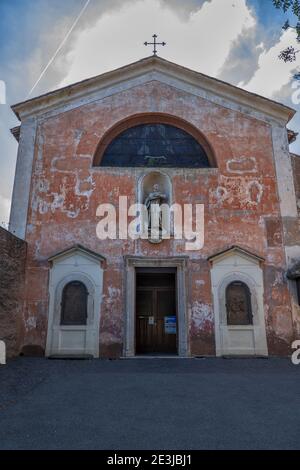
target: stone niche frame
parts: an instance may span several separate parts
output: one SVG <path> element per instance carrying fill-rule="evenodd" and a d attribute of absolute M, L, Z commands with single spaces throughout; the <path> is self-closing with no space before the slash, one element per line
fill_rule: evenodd
<path fill-rule="evenodd" d="M 264 304 L 264 289 L 263 268 L 264 258 L 261 257 L 237 246 L 233 246 L 208 258 L 211 264 L 211 276 L 215 323 L 216 356 L 231 355 L 239 355 L 268 356 Z M 245 283 L 248 287 L 251 293 L 251 302 L 253 318 L 253 325 L 227 325 L 226 298 L 226 289 L 229 284 L 235 281 L 240 281 Z"/>
<path fill-rule="evenodd" d="M 49 285 L 49 303 L 47 337 L 46 348 L 46 356 L 66 356 L 70 357 L 78 355 L 88 355 L 99 358 L 99 332 L 102 300 L 103 280 L 103 264 L 106 260 L 103 256 L 88 249 L 80 245 L 75 245 L 48 258 L 50 266 Z M 88 302 L 87 306 L 88 314 L 86 325 L 60 325 L 62 293 L 65 286 L 72 281 L 80 281 L 85 285 L 88 291 Z"/>
<path fill-rule="evenodd" d="M 153 258 L 146 257 L 125 256 L 125 287 L 126 291 L 125 316 L 125 332 L 123 352 L 124 357 L 133 357 L 137 354 L 135 352 L 136 330 L 135 326 L 136 318 L 135 306 L 136 286 L 136 268 L 176 268 L 176 296 L 177 310 L 178 332 L 177 336 L 178 346 L 178 357 L 190 357 L 188 334 L 187 296 L 186 276 L 188 256 Z"/>

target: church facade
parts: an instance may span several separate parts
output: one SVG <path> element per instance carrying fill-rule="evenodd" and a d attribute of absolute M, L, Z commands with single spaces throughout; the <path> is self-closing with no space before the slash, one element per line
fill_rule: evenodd
<path fill-rule="evenodd" d="M 295 111 L 285 106 L 157 57 L 149 57 L 138 62 L 13 106 L 13 110 L 21 121 L 21 129 L 14 129 L 19 145 L 10 224 L 10 231 L 27 243 L 25 282 L 20 301 L 19 352 L 36 347 L 47 356 L 131 357 L 137 355 L 219 356 L 228 355 L 289 355 L 292 341 L 300 337 L 300 310 L 297 289 L 297 275 L 289 275 L 300 260 L 299 223 L 297 200 L 297 157 L 289 153 L 289 141 L 295 136 L 286 128 Z M 158 240 L 150 235 L 152 210 L 163 204 L 179 208 L 179 218 L 184 219 L 186 210 L 195 233 L 197 206 L 201 233 L 195 243 L 173 232 L 174 213 L 168 215 L 171 229 L 168 237 L 162 237 L 163 224 L 158 214 Z M 144 218 L 148 221 L 147 237 L 128 237 L 124 231 L 124 215 L 133 204 L 145 204 Z M 105 238 L 99 235 L 101 228 L 111 229 L 109 216 L 115 216 L 116 229 Z M 129 209 L 128 223 L 134 218 Z"/>

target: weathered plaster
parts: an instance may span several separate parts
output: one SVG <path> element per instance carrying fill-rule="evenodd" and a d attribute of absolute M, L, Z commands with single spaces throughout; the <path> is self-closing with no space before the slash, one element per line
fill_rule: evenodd
<path fill-rule="evenodd" d="M 285 189 L 291 177 L 285 166 L 286 144 L 284 127 L 291 113 L 288 108 L 227 86 L 217 81 L 210 85 L 209 80 L 167 65 L 150 70 L 151 61 L 146 67 L 116 76 L 111 81 L 106 78 L 89 84 L 81 84 L 76 92 L 68 89 L 34 102 L 17 106 L 21 117 L 32 114 L 38 118 L 38 136 L 34 145 L 33 128 L 29 126 L 20 144 L 20 153 L 25 155 L 26 176 L 30 181 L 29 162 L 33 158 L 28 215 L 23 203 L 28 198 L 29 186 L 23 187 L 23 202 L 17 201 L 22 207 L 28 248 L 24 318 L 24 342 L 45 346 L 47 326 L 48 298 L 47 294 L 49 269 L 47 259 L 52 253 L 78 243 L 106 256 L 108 262 L 103 268 L 103 297 L 99 333 L 100 355 L 104 357 L 119 357 L 130 344 L 126 317 L 124 311 L 128 292 L 132 292 L 124 269 L 123 256 L 140 257 L 158 262 L 188 255 L 186 273 L 184 307 L 186 314 L 185 339 L 181 340 L 183 355 L 215 355 L 214 315 L 208 256 L 230 245 L 236 244 L 265 257 L 265 272 L 281 273 L 286 266 L 283 236 L 282 217 L 294 217 L 295 206 L 293 190 L 285 198 Z M 185 241 L 171 239 L 154 246 L 145 240 L 99 240 L 96 236 L 96 227 L 99 219 L 96 215 L 98 205 L 103 202 L 119 205 L 119 196 L 129 196 L 128 205 L 137 202 L 140 182 L 149 169 L 141 168 L 106 168 L 93 166 L 93 158 L 99 143 L 107 131 L 125 118 L 147 112 L 164 113 L 186 120 L 201 131 L 213 149 L 218 169 L 164 169 L 172 189 L 172 203 L 205 204 L 205 242 L 202 250 L 186 252 Z M 269 349 L 271 355 L 279 351 L 275 336 L 279 333 L 285 352 L 290 337 L 289 322 L 284 323 L 273 311 L 272 297 L 276 296 L 275 310 L 289 312 L 290 299 L 286 283 L 276 284 L 271 281 L 265 281 L 265 311 Z M 276 220 L 275 232 L 270 224 L 267 230 L 266 219 Z"/>
<path fill-rule="evenodd" d="M 291 267 L 294 263 L 300 259 L 299 219 L 296 194 L 291 156 L 289 152 L 288 136 L 284 129 L 274 125 L 272 129 L 274 155 L 276 168 L 278 193 L 280 202 L 280 208 L 282 220 L 286 262 L 285 267 L 287 269 Z M 287 331 L 290 328 L 294 328 L 295 334 L 300 333 L 300 314 L 295 290 L 294 281 L 287 280 L 290 295 L 291 315 L 289 310 L 281 310 L 280 316 L 285 315 L 285 323 L 281 321 L 282 326 L 284 323 Z"/>

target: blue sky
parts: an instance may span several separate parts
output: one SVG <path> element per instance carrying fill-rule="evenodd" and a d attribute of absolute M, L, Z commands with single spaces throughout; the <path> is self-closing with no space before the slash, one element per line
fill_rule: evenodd
<path fill-rule="evenodd" d="M 199 71 L 219 78 L 297 108 L 292 102 L 292 71 L 297 66 L 277 61 L 278 51 L 295 40 L 292 32 L 285 33 L 280 29 L 285 19 L 284 14 L 274 8 L 271 0 L 183 0 L 90 0 L 90 4 L 60 53 L 34 91 L 33 96 L 131 62 L 151 54 L 142 44 L 156 31 L 168 44 L 160 53 L 163 57 Z M 0 222 L 7 222 L 15 168 L 17 145 L 8 129 L 19 123 L 8 105 L 24 100 L 43 69 L 67 33 L 87 0 L 0 0 L 0 79 L 6 82 L 6 104 L 0 104 Z M 290 125 L 297 130 L 300 125 L 300 119 L 296 118 Z M 292 148 L 300 154 L 300 143 Z"/>

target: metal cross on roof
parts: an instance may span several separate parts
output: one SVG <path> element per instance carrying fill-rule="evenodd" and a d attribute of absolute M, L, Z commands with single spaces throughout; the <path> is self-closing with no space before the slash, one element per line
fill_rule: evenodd
<path fill-rule="evenodd" d="M 145 46 L 152 45 L 154 46 L 153 53 L 153 55 L 157 56 L 157 51 L 156 46 L 160 45 L 165 46 L 166 44 L 166 42 L 158 42 L 156 41 L 157 35 L 155 34 L 151 37 L 153 37 L 153 42 L 146 42 L 148 41 L 144 42 L 144 44 Z"/>

